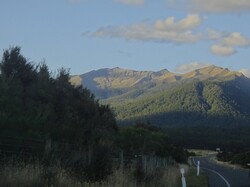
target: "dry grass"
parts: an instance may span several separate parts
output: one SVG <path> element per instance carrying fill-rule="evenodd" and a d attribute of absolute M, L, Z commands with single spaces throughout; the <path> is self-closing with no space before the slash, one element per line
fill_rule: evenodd
<path fill-rule="evenodd" d="M 213 150 L 208 150 L 194 149 L 190 149 L 187 151 L 192 152 L 193 152 L 198 156 L 207 156 L 212 154 L 216 154 L 217 152 Z"/>
<path fill-rule="evenodd" d="M 123 170 L 121 169 L 115 169 L 113 173 L 104 181 L 93 183 L 81 182 L 77 179 L 64 170 L 59 166 L 55 166 L 52 168 L 45 168 L 38 162 L 30 164 L 25 164 L 21 162 L 17 163 L 17 162 L 3 164 L 0 169 L 0 186 L 3 187 L 70 187 L 135 187 L 139 186 L 162 187 L 175 187 L 179 185 L 178 181 L 180 176 L 178 167 L 171 164 L 168 165 L 168 161 L 155 158 L 146 158 L 142 159 L 143 166 L 138 169 L 138 165 L 131 166 Z M 138 172 L 142 174 L 139 181 L 137 177 Z"/>
<path fill-rule="evenodd" d="M 22 165 L 17 166 L 11 165 L 6 165 L 1 168 L 0 175 L 0 182 L 1 186 L 6 187 L 18 186 L 22 187 L 23 186 L 29 187 L 38 186 L 36 187 L 42 186 L 42 177 L 41 179 L 42 174 L 41 172 L 42 170 L 39 165 L 33 164 L 35 165 L 26 165 L 20 166 Z"/>

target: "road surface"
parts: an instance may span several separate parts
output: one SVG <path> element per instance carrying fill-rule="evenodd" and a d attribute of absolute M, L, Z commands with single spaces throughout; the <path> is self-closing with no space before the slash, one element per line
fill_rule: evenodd
<path fill-rule="evenodd" d="M 200 161 L 200 168 L 208 174 L 209 182 L 210 187 L 250 187 L 250 181 L 249 174 L 247 169 L 236 169 L 229 167 L 219 165 L 215 163 L 212 159 L 215 155 L 209 155 L 211 156 L 201 157 L 194 157 L 192 160 L 193 164 L 197 166 L 198 161 Z"/>

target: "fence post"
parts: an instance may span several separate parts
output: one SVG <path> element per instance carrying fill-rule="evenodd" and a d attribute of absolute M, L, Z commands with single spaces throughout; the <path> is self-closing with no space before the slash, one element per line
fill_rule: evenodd
<path fill-rule="evenodd" d="M 181 168 L 180 170 L 181 174 L 182 186 L 182 187 L 186 187 L 186 182 L 184 172 L 185 174 L 185 172 L 184 168 Z"/>
<path fill-rule="evenodd" d="M 200 161 L 198 161 L 197 164 L 197 176 L 199 176 L 200 172 Z"/>
<path fill-rule="evenodd" d="M 122 150 L 120 153 L 120 169 L 123 173 L 124 161 L 124 154 Z"/>

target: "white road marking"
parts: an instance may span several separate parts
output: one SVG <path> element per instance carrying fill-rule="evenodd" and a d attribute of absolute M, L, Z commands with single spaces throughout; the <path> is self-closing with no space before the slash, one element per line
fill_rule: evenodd
<path fill-rule="evenodd" d="M 221 179 L 225 182 L 228 187 L 232 187 L 231 186 L 229 183 L 221 174 L 214 170 L 203 167 L 200 167 L 206 170 L 210 171 L 216 174 L 220 177 L 221 177 Z M 192 160 L 194 165 L 197 167 L 197 165 L 194 160 L 194 157 Z"/>

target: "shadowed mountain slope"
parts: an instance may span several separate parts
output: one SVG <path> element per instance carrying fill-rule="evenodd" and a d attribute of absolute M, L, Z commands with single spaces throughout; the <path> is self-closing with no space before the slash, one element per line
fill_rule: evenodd
<path fill-rule="evenodd" d="M 159 125 L 210 124 L 223 124 L 227 125 L 244 124 L 248 123 L 250 118 L 250 84 L 250 80 L 240 73 L 214 66 L 209 66 L 204 68 L 199 69 L 183 74 L 177 74 L 164 70 L 156 72 L 148 71 L 136 71 L 117 68 L 111 69 L 103 69 L 72 77 L 71 82 L 76 85 L 80 84 L 90 89 L 102 102 L 110 104 L 114 109 L 119 121 L 144 120 Z"/>

